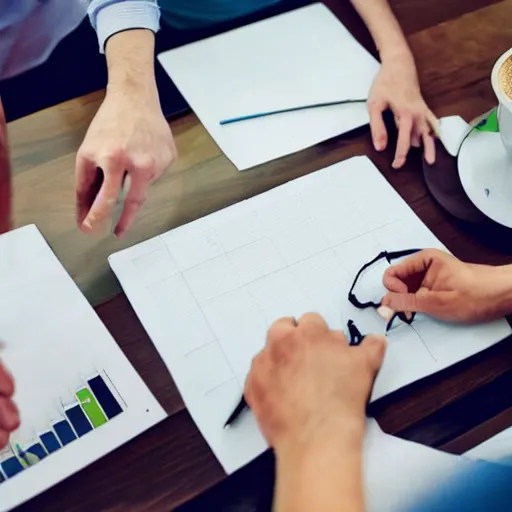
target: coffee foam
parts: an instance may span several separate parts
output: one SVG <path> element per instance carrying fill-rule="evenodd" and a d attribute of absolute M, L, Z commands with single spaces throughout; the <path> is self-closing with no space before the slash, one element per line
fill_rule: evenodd
<path fill-rule="evenodd" d="M 503 92 L 508 98 L 512 100 L 512 54 L 502 65 L 499 71 L 499 81 L 500 87 Z"/>

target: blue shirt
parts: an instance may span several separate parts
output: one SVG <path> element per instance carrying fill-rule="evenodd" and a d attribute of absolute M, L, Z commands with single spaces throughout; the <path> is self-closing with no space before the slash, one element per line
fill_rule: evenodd
<path fill-rule="evenodd" d="M 0 0 L 0 79 L 11 77 L 24 71 L 44 61 L 61 39 L 77 27 L 86 14 L 87 0 Z"/>
<path fill-rule="evenodd" d="M 176 28 L 184 29 L 203 26 L 242 16 L 279 2 L 281 0 L 0 0 L 0 80 L 14 76 L 45 61 L 55 47 L 63 38 L 77 27 L 87 14 L 98 35 L 100 51 L 104 51 L 105 42 L 111 35 L 124 30 L 143 28 L 156 32 L 159 27 L 160 14 L 159 3 L 166 22 Z"/>

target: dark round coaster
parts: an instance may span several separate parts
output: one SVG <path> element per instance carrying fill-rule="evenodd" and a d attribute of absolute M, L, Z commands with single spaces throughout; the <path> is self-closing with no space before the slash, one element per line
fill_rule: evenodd
<path fill-rule="evenodd" d="M 488 218 L 473 204 L 467 196 L 462 186 L 457 165 L 457 158 L 452 157 L 445 149 L 440 141 L 436 141 L 436 164 L 430 165 L 423 160 L 423 174 L 428 189 L 437 202 L 450 214 L 456 219 L 459 225 L 468 235 L 497 250 L 508 253 L 512 253 L 512 230 Z"/>

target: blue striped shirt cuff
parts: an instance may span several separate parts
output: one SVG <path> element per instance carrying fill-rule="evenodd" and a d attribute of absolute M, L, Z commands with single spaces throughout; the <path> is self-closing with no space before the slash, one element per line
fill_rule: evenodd
<path fill-rule="evenodd" d="M 89 5 L 88 12 L 91 23 L 97 33 L 101 53 L 104 53 L 107 40 L 113 35 L 119 32 L 132 29 L 147 29 L 156 33 L 159 29 L 160 11 L 156 0 L 93 0 Z"/>

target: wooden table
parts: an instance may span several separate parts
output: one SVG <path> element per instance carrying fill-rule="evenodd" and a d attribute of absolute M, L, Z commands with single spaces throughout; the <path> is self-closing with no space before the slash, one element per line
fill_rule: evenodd
<path fill-rule="evenodd" d="M 379 155 L 373 150 L 367 127 L 297 154 L 240 174 L 223 155 L 193 113 L 171 124 L 181 157 L 154 189 L 131 234 L 121 242 L 110 236 L 90 238 L 76 230 L 73 178 L 75 153 L 103 97 L 102 91 L 74 100 L 12 123 L 9 127 L 13 158 L 16 226 L 36 222 L 58 256 L 97 311 L 131 361 L 171 416 L 160 425 L 24 506 L 19 510 L 88 510 L 170 510 L 221 482 L 205 497 L 185 508 L 193 510 L 231 510 L 232 504 L 243 503 L 246 510 L 267 510 L 272 486 L 272 459 L 266 455 L 228 480 L 189 417 L 173 383 L 107 265 L 108 254 L 298 177 L 354 155 L 367 154 L 423 221 L 454 254 L 473 262 L 496 263 L 512 262 L 512 257 L 484 248 L 463 233 L 454 221 L 430 198 L 422 179 L 420 154 L 412 154 L 403 172 L 391 170 L 392 150 Z M 422 85 L 427 101 L 438 116 L 458 114 L 469 120 L 496 105 L 488 77 L 496 57 L 512 45 L 512 0 L 392 0 L 392 5 L 407 34 L 418 63 Z M 512 344 L 503 343 L 482 354 L 377 402 L 372 409 L 385 431 L 457 453 L 512 422 Z M 374 51 L 369 35 L 346 0 L 331 0 L 326 2 L 367 48 Z"/>

